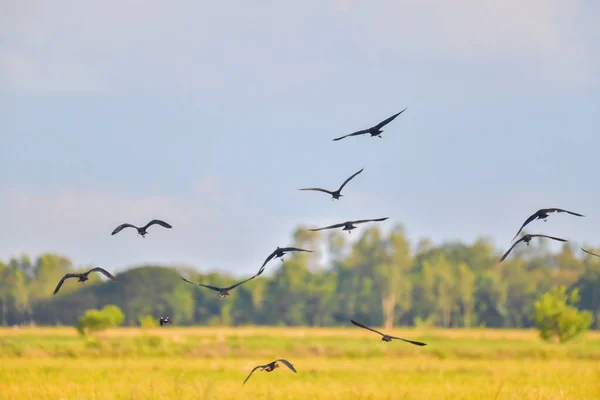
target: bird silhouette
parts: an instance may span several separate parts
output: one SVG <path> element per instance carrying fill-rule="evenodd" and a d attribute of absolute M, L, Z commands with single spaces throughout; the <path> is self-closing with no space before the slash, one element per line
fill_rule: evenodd
<path fill-rule="evenodd" d="M 404 112 L 408 108 L 406 108 L 401 111 L 382 121 L 376 125 L 364 130 L 360 130 L 356 132 L 346 135 L 333 139 L 333 141 L 337 141 L 343 139 L 347 137 L 361 135 L 369 133 L 373 137 L 377 136 L 377 137 L 381 138 L 381 133 L 383 132 L 382 128 L 386 125 L 392 121 L 399 115 Z"/>
<path fill-rule="evenodd" d="M 277 247 L 275 251 L 274 251 L 268 256 L 264 262 L 261 267 L 261 270 L 265 268 L 263 267 L 272 259 L 276 257 L 280 258 L 283 263 L 283 255 L 288 252 L 294 252 L 292 251 L 303 252 L 315 252 L 311 250 L 307 250 L 299 248 L 291 247 L 287 247 L 283 248 Z"/>
<path fill-rule="evenodd" d="M 249 375 L 247 377 L 244 381 L 242 385 L 243 386 L 257 369 L 259 369 L 262 371 L 270 372 L 277 368 L 279 368 L 279 366 L 278 362 L 280 362 L 287 366 L 289 369 L 295 373 L 297 373 L 297 372 L 293 365 L 288 361 L 284 359 L 279 359 L 265 365 L 260 365 L 253 368 Z"/>
<path fill-rule="evenodd" d="M 171 225 L 161 220 L 154 219 L 142 227 L 138 227 L 131 224 L 127 223 L 122 224 L 115 228 L 111 235 L 114 235 L 118 233 L 123 229 L 129 227 L 135 228 L 139 234 L 144 238 L 147 233 L 147 229 L 152 225 L 157 224 L 166 228 L 171 229 L 172 227 Z"/>
<path fill-rule="evenodd" d="M 160 325 L 162 326 L 166 324 L 172 324 L 170 317 L 160 317 Z"/>
<path fill-rule="evenodd" d="M 77 282 L 81 282 L 83 286 L 87 280 L 89 280 L 88 274 L 95 271 L 100 272 L 110 279 L 114 282 L 117 282 L 117 279 L 111 274 L 102 268 L 96 267 L 88 271 L 83 273 L 69 273 L 65 274 L 58 284 L 53 293 L 55 295 L 59 290 L 63 284 L 66 279 L 73 278 L 78 278 Z"/>
<path fill-rule="evenodd" d="M 319 188 L 305 188 L 299 189 L 297 190 L 306 191 L 308 190 L 313 191 L 318 191 L 330 194 L 332 196 L 331 200 L 338 199 L 344 195 L 341 195 L 341 191 L 346 184 L 357 175 L 361 173 L 362 172 L 364 168 L 362 169 L 355 173 L 347 179 L 343 183 L 338 189 L 334 191 L 330 191 L 325 189 Z"/>
<path fill-rule="evenodd" d="M 265 269 L 261 267 L 257 274 L 245 280 L 224 288 L 216 287 L 216 286 L 199 283 L 188 280 L 181 276 L 181 279 L 189 283 L 194 284 L 198 286 L 206 288 L 219 292 L 220 299 L 222 299 L 226 296 L 230 295 L 229 291 L 230 291 L 238 286 L 255 278 L 261 274 Z"/>
<path fill-rule="evenodd" d="M 558 213 L 565 212 L 569 214 L 577 216 L 584 217 L 584 215 L 566 210 L 557 208 L 548 208 L 544 209 L 540 209 L 529 217 L 527 219 L 523 224 L 512 240 L 516 238 L 526 225 L 537 219 L 543 219 L 545 223 L 547 218 L 551 213 Z"/>
<path fill-rule="evenodd" d="M 356 228 L 354 225 L 357 224 L 369 222 L 382 221 L 386 220 L 390 217 L 383 217 L 385 218 L 371 219 L 351 221 L 348 221 L 341 223 L 329 226 L 316 229 L 308 229 L 311 231 L 318 231 L 328 229 L 332 229 L 336 228 L 343 227 L 342 231 L 348 231 L 349 234 L 352 230 Z"/>
<path fill-rule="evenodd" d="M 600 257 L 600 255 L 589 251 L 583 248 L 580 248 L 580 249 L 589 254 L 597 257 Z"/>
<path fill-rule="evenodd" d="M 426 346 L 426 344 L 421 342 L 409 340 L 402 338 L 391 336 L 380 332 L 374 329 L 368 327 L 354 320 L 350 320 L 353 324 L 357 326 L 371 331 L 380 334 L 382 337 L 381 341 L 389 342 L 393 340 L 391 339 L 395 339 L 399 340 L 419 346 Z"/>
<path fill-rule="evenodd" d="M 499 260 L 498 263 L 501 263 L 509 254 L 518 243 L 523 242 L 525 242 L 529 247 L 529 243 L 533 237 L 543 237 L 563 242 L 568 242 L 566 241 L 568 240 L 555 237 L 545 235 L 541 234 L 526 234 L 514 243 Z"/>

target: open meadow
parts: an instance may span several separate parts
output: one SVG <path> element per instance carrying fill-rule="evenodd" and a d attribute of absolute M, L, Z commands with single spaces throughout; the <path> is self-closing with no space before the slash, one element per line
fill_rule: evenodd
<path fill-rule="evenodd" d="M 137 328 L 121 328 L 100 333 L 93 338 L 81 338 L 73 328 L 0 328 L 0 391 L 2 399 L 82 399 L 307 399 L 600 399 L 600 332 L 590 332 L 568 344 L 554 345 L 542 342 L 535 331 L 478 329 L 464 330 L 420 329 L 394 329 L 391 334 L 428 343 L 424 348 L 399 342 L 383 343 L 376 334 L 353 328 L 284 328 L 272 327 L 212 328 L 187 328 L 173 326 L 144 330 Z M 271 373 L 256 372 L 242 389 L 242 382 L 254 366 L 272 361 L 277 358 L 286 358 L 297 368 L 297 375 L 286 369 L 278 369 Z"/>

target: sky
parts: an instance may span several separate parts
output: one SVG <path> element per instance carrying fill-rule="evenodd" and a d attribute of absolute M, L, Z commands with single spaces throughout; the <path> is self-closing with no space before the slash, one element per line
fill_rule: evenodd
<path fill-rule="evenodd" d="M 600 191 L 597 156 L 600 142 L 600 2 L 551 0 L 361 1 L 342 0 L 266 1 L 145 1 L 107 0 L 100 2 L 7 0 L 0 3 L 0 259 L 53 252 L 69 257 L 77 267 L 94 263 L 116 272 L 147 263 L 195 267 L 200 271 L 216 270 L 237 275 L 253 273 L 275 246 L 289 246 L 296 226 L 317 227 L 355 219 L 390 217 L 380 225 L 385 231 L 400 222 L 415 245 L 423 237 L 437 243 L 460 240 L 470 244 L 479 237 L 490 238 L 499 249 L 506 248 L 523 221 L 539 208 L 560 207 L 587 215 L 584 219 L 560 214 L 530 225 L 529 233 L 544 233 L 569 239 L 576 245 L 600 246 Z M 375 124 L 406 107 L 406 111 L 384 129 L 383 138 L 354 137 L 335 142 L 331 139 Z M 144 240 L 129 229 L 111 237 L 110 232 L 123 221 L 141 226 L 155 217 L 173 224 L 171 231 L 153 226 Z M 325 193 L 297 191 L 302 187 L 337 188 L 348 176 L 364 167 L 364 171 L 345 187 L 341 201 L 331 201 Z M 350 236 L 358 237 L 365 224 Z"/>

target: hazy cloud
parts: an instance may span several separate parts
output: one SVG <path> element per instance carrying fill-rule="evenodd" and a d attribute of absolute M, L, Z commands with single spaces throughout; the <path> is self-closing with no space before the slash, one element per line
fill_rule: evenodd
<path fill-rule="evenodd" d="M 275 76 L 276 80 L 266 79 L 265 85 L 282 84 L 277 77 L 313 76 L 319 73 L 332 74 L 338 67 L 358 58 L 380 66 L 400 65 L 408 59 L 431 63 L 445 60 L 484 63 L 533 80 L 551 80 L 566 83 L 595 83 L 600 64 L 594 42 L 600 31 L 595 21 L 600 17 L 600 7 L 592 2 L 551 0 L 534 0 L 523 2 L 517 0 L 495 1 L 460 0 L 454 1 L 370 1 L 333 0 L 328 3 L 310 1 L 295 4 L 228 2 L 207 3 L 109 0 L 99 3 L 22 1 L 9 6 L 0 21 L 0 30 L 7 44 L 0 57 L 1 75 L 17 90 L 83 90 L 106 91 L 109 87 L 154 88 L 184 90 L 214 88 L 231 79 L 247 84 L 248 78 Z"/>
<path fill-rule="evenodd" d="M 34 256 L 47 251 L 63 253 L 78 263 L 106 264 L 112 268 L 122 268 L 146 262 L 193 265 L 203 270 L 224 268 L 238 274 L 254 270 L 269 252 L 277 245 L 285 245 L 298 221 L 296 217 L 268 215 L 268 210 L 262 211 L 246 205 L 239 196 L 225 190 L 212 178 L 196 180 L 191 194 L 174 196 L 168 195 L 125 195 L 112 191 L 86 191 L 70 188 L 63 188 L 49 193 L 13 188 L 2 188 L 3 195 L 0 199 L 0 220 L 11 230 L 0 242 L 0 253 L 4 257 L 15 256 L 23 252 Z M 162 219 L 172 224 L 172 230 L 152 226 L 146 238 L 138 237 L 134 229 L 127 229 L 114 236 L 110 234 L 117 225 L 126 222 L 140 226 L 155 218 Z"/>
<path fill-rule="evenodd" d="M 11 89 L 20 92 L 84 92 L 109 93 L 109 87 L 84 66 L 75 62 L 63 59 L 46 62 L 36 57 L 28 59 L 15 52 L 0 52 L 0 76 Z"/>

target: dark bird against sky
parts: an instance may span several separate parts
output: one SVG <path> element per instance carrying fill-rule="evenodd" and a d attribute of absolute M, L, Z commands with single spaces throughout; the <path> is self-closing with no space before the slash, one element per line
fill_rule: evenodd
<path fill-rule="evenodd" d="M 147 233 L 147 229 L 151 226 L 155 224 L 157 224 L 166 228 L 171 229 L 172 227 L 171 225 L 161 220 L 154 219 L 144 226 L 142 227 L 137 227 L 131 224 L 127 223 L 122 224 L 115 228 L 111 235 L 114 235 L 118 233 L 123 229 L 129 227 L 135 228 L 138 232 L 138 235 L 140 235 L 144 238 Z"/>
<path fill-rule="evenodd" d="M 356 228 L 354 225 L 357 224 L 369 222 L 382 221 L 386 220 L 390 217 L 383 217 L 385 218 L 371 219 L 351 221 L 348 221 L 341 223 L 325 227 L 314 229 L 308 229 L 311 231 L 318 231 L 328 229 L 332 229 L 342 227 L 344 228 L 341 230 L 348 231 L 350 234 L 350 231 Z"/>
<path fill-rule="evenodd" d="M 289 369 L 295 373 L 297 373 L 297 372 L 292 364 L 288 361 L 284 359 L 278 359 L 268 364 L 256 366 L 250 373 L 244 381 L 242 385 L 243 386 L 246 382 L 252 375 L 255 371 L 255 370 L 259 369 L 262 371 L 270 372 L 277 368 L 279 368 L 279 366 L 278 362 L 280 362 L 287 366 Z"/>
<path fill-rule="evenodd" d="M 89 280 L 88 275 L 92 272 L 96 271 L 100 272 L 110 279 L 114 282 L 117 282 L 117 279 L 111 274 L 102 268 L 96 267 L 88 271 L 83 273 L 69 273 L 65 274 L 63 278 L 59 282 L 53 293 L 56 294 L 59 290 L 63 284 L 66 279 L 73 278 L 78 278 L 77 282 L 81 282 L 83 286 L 87 280 Z"/>
<path fill-rule="evenodd" d="M 600 255 L 589 251 L 583 248 L 579 248 L 583 251 L 591 255 L 598 257 L 600 257 Z"/>
<path fill-rule="evenodd" d="M 525 242 L 529 247 L 529 243 L 533 237 L 543 237 L 563 242 L 568 242 L 566 241 L 568 240 L 555 237 L 545 235 L 541 234 L 526 234 L 521 238 L 514 243 L 499 260 L 498 263 L 502 262 L 509 254 L 518 243 L 523 242 Z"/>
<path fill-rule="evenodd" d="M 523 224 L 512 240 L 514 240 L 523 229 L 527 225 L 533 221 L 537 219 L 542 219 L 546 222 L 547 217 L 552 213 L 558 213 L 565 212 L 577 216 L 584 217 L 584 215 L 562 209 L 556 208 L 548 208 L 544 209 L 540 209 L 528 218 Z"/>
<path fill-rule="evenodd" d="M 395 339 L 399 340 L 419 346 L 426 346 L 426 344 L 421 342 L 408 340 L 406 339 L 387 335 L 376 330 L 368 327 L 354 320 L 350 320 L 353 324 L 357 326 L 371 331 L 380 334 L 382 337 L 381 341 L 389 342 L 393 340 L 391 339 Z"/>
<path fill-rule="evenodd" d="M 383 132 L 382 128 L 386 125 L 392 121 L 399 115 L 404 112 L 408 108 L 406 108 L 401 111 L 395 114 L 374 126 L 366 129 L 362 130 L 343 136 L 333 139 L 333 141 L 337 141 L 343 139 L 347 137 L 361 135 L 369 133 L 372 137 L 376 136 L 381 138 L 381 133 Z"/>
<path fill-rule="evenodd" d="M 275 251 L 268 256 L 261 267 L 261 269 L 264 269 L 264 266 L 272 259 L 276 257 L 281 258 L 282 262 L 283 262 L 283 255 L 288 252 L 296 251 L 301 252 L 315 252 L 311 250 L 307 250 L 299 248 L 291 247 L 287 247 L 283 248 L 277 247 Z"/>
<path fill-rule="evenodd" d="M 261 267 L 257 274 L 243 281 L 237 283 L 228 287 L 222 288 L 210 285 L 198 283 L 196 282 L 190 281 L 182 277 L 180 278 L 184 281 L 195 285 L 213 290 L 219 292 L 220 299 L 222 299 L 226 296 L 230 295 L 229 291 L 230 291 L 238 286 L 255 278 L 261 274 L 265 270 Z"/>
<path fill-rule="evenodd" d="M 338 199 L 344 195 L 341 195 L 341 191 L 346 184 L 357 175 L 362 172 L 364 168 L 350 176 L 346 181 L 343 182 L 343 183 L 338 189 L 334 191 L 330 191 L 325 189 L 319 188 L 307 188 L 297 189 L 304 191 L 308 190 L 313 191 L 318 191 L 330 194 L 332 196 L 332 200 L 334 199 Z"/>

